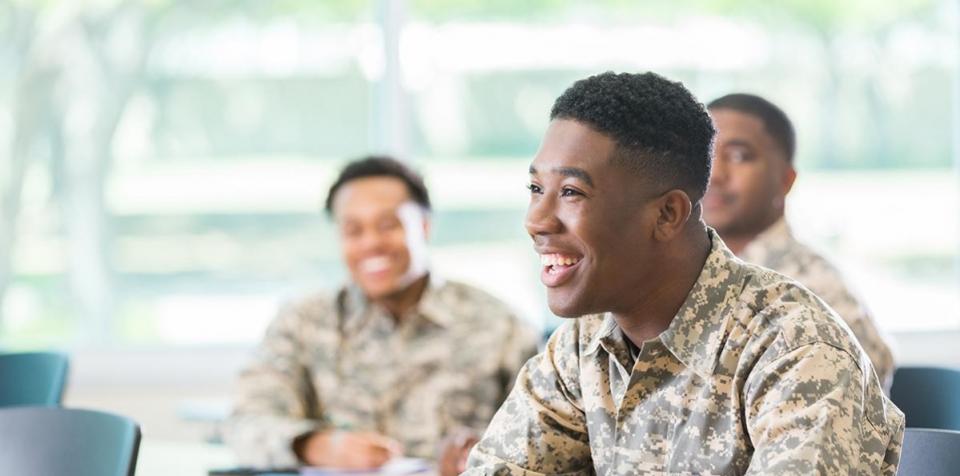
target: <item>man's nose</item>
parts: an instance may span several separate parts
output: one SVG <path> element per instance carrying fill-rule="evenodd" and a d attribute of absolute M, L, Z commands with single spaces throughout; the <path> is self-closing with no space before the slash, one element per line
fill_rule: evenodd
<path fill-rule="evenodd" d="M 371 251 L 379 249 L 383 246 L 385 239 L 385 233 L 384 233 L 374 228 L 365 231 L 360 238 L 360 247 L 365 251 Z"/>
<path fill-rule="evenodd" d="M 558 218 L 556 212 L 556 200 L 544 197 L 538 200 L 532 201 L 529 205 L 525 219 L 525 227 L 528 233 L 532 236 L 551 234 L 559 232 L 562 228 L 562 223 Z"/>

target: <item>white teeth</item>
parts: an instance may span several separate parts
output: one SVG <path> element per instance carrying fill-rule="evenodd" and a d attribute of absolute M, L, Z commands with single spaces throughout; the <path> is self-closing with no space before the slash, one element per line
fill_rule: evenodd
<path fill-rule="evenodd" d="M 541 256 L 541 264 L 546 267 L 563 266 L 570 266 L 577 263 L 579 260 L 579 258 L 565 256 L 558 254 L 545 254 Z"/>
<path fill-rule="evenodd" d="M 369 273 L 374 273 L 386 270 L 390 265 L 390 258 L 383 256 L 379 256 L 370 258 L 362 260 L 359 264 L 359 268 L 362 272 Z"/>

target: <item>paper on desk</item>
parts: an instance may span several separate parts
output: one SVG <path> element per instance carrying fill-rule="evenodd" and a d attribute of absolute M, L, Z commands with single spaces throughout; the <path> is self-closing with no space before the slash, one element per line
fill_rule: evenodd
<path fill-rule="evenodd" d="M 355 470 L 319 467 L 305 467 L 300 469 L 300 476 L 335 476 L 339 475 L 360 476 L 394 476 L 414 474 L 426 472 L 430 470 L 431 466 L 426 460 L 418 458 L 395 458 L 390 461 L 380 468 L 375 470 Z"/>

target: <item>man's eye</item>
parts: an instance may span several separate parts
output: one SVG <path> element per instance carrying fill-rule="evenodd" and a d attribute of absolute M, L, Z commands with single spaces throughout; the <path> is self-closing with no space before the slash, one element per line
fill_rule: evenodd
<path fill-rule="evenodd" d="M 532 184 L 528 184 L 526 188 L 533 194 L 541 194 L 542 190 L 540 186 L 535 184 L 530 183 Z"/>
<path fill-rule="evenodd" d="M 734 150 L 729 153 L 728 157 L 731 161 L 735 163 L 739 163 L 749 161 L 751 158 L 747 151 L 741 150 Z"/>
<path fill-rule="evenodd" d="M 377 228 L 381 231 L 387 231 L 396 228 L 400 225 L 399 221 L 395 219 L 391 219 L 387 220 L 382 220 L 377 224 Z"/>
<path fill-rule="evenodd" d="M 563 188 L 561 191 L 561 196 L 564 197 L 568 197 L 582 195 L 582 193 L 574 189 L 570 188 Z"/>

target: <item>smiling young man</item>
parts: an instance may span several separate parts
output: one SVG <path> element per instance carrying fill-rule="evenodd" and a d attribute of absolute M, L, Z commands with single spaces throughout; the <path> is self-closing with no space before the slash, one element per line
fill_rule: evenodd
<path fill-rule="evenodd" d="M 545 351 L 525 364 L 512 391 L 470 456 L 467 474 L 699 474 L 896 474 L 904 417 L 884 395 L 869 360 L 836 315 L 809 291 L 779 274 L 739 261 L 700 219 L 700 202 L 709 181 L 713 127 L 705 109 L 682 85 L 653 74 L 604 74 L 578 81 L 556 100 L 541 147 L 530 168 L 530 198 L 526 227 L 543 262 L 542 278 L 553 313 L 570 319 L 553 334 Z"/>
<path fill-rule="evenodd" d="M 348 164 L 330 188 L 325 207 L 340 231 L 342 254 L 352 282 L 331 296 L 320 292 L 286 306 L 270 326 L 251 363 L 240 376 L 238 400 L 224 435 L 242 463 L 260 466 L 289 466 L 299 464 L 345 468 L 375 468 L 398 454 L 438 459 L 440 474 L 455 474 L 462 470 L 468 450 L 476 440 L 469 435 L 485 428 L 523 362 L 536 352 L 536 338 L 501 302 L 471 286 L 441 279 L 429 273 L 427 254 L 430 201 L 421 177 L 401 163 L 388 157 L 370 157 Z"/>
<path fill-rule="evenodd" d="M 798 241 L 793 235 L 785 219 L 785 199 L 797 176 L 793 166 L 796 139 L 794 129 L 788 117 L 780 108 L 760 96 L 738 93 L 724 96 L 711 102 L 708 107 L 717 131 L 710 182 L 704 201 L 704 216 L 706 223 L 715 229 L 734 253 L 743 260 L 769 268 L 795 279 L 819 296 L 847 323 L 870 358 L 885 388 L 891 380 L 895 366 L 890 346 L 866 308 L 849 288 L 836 268 L 821 255 Z"/>

